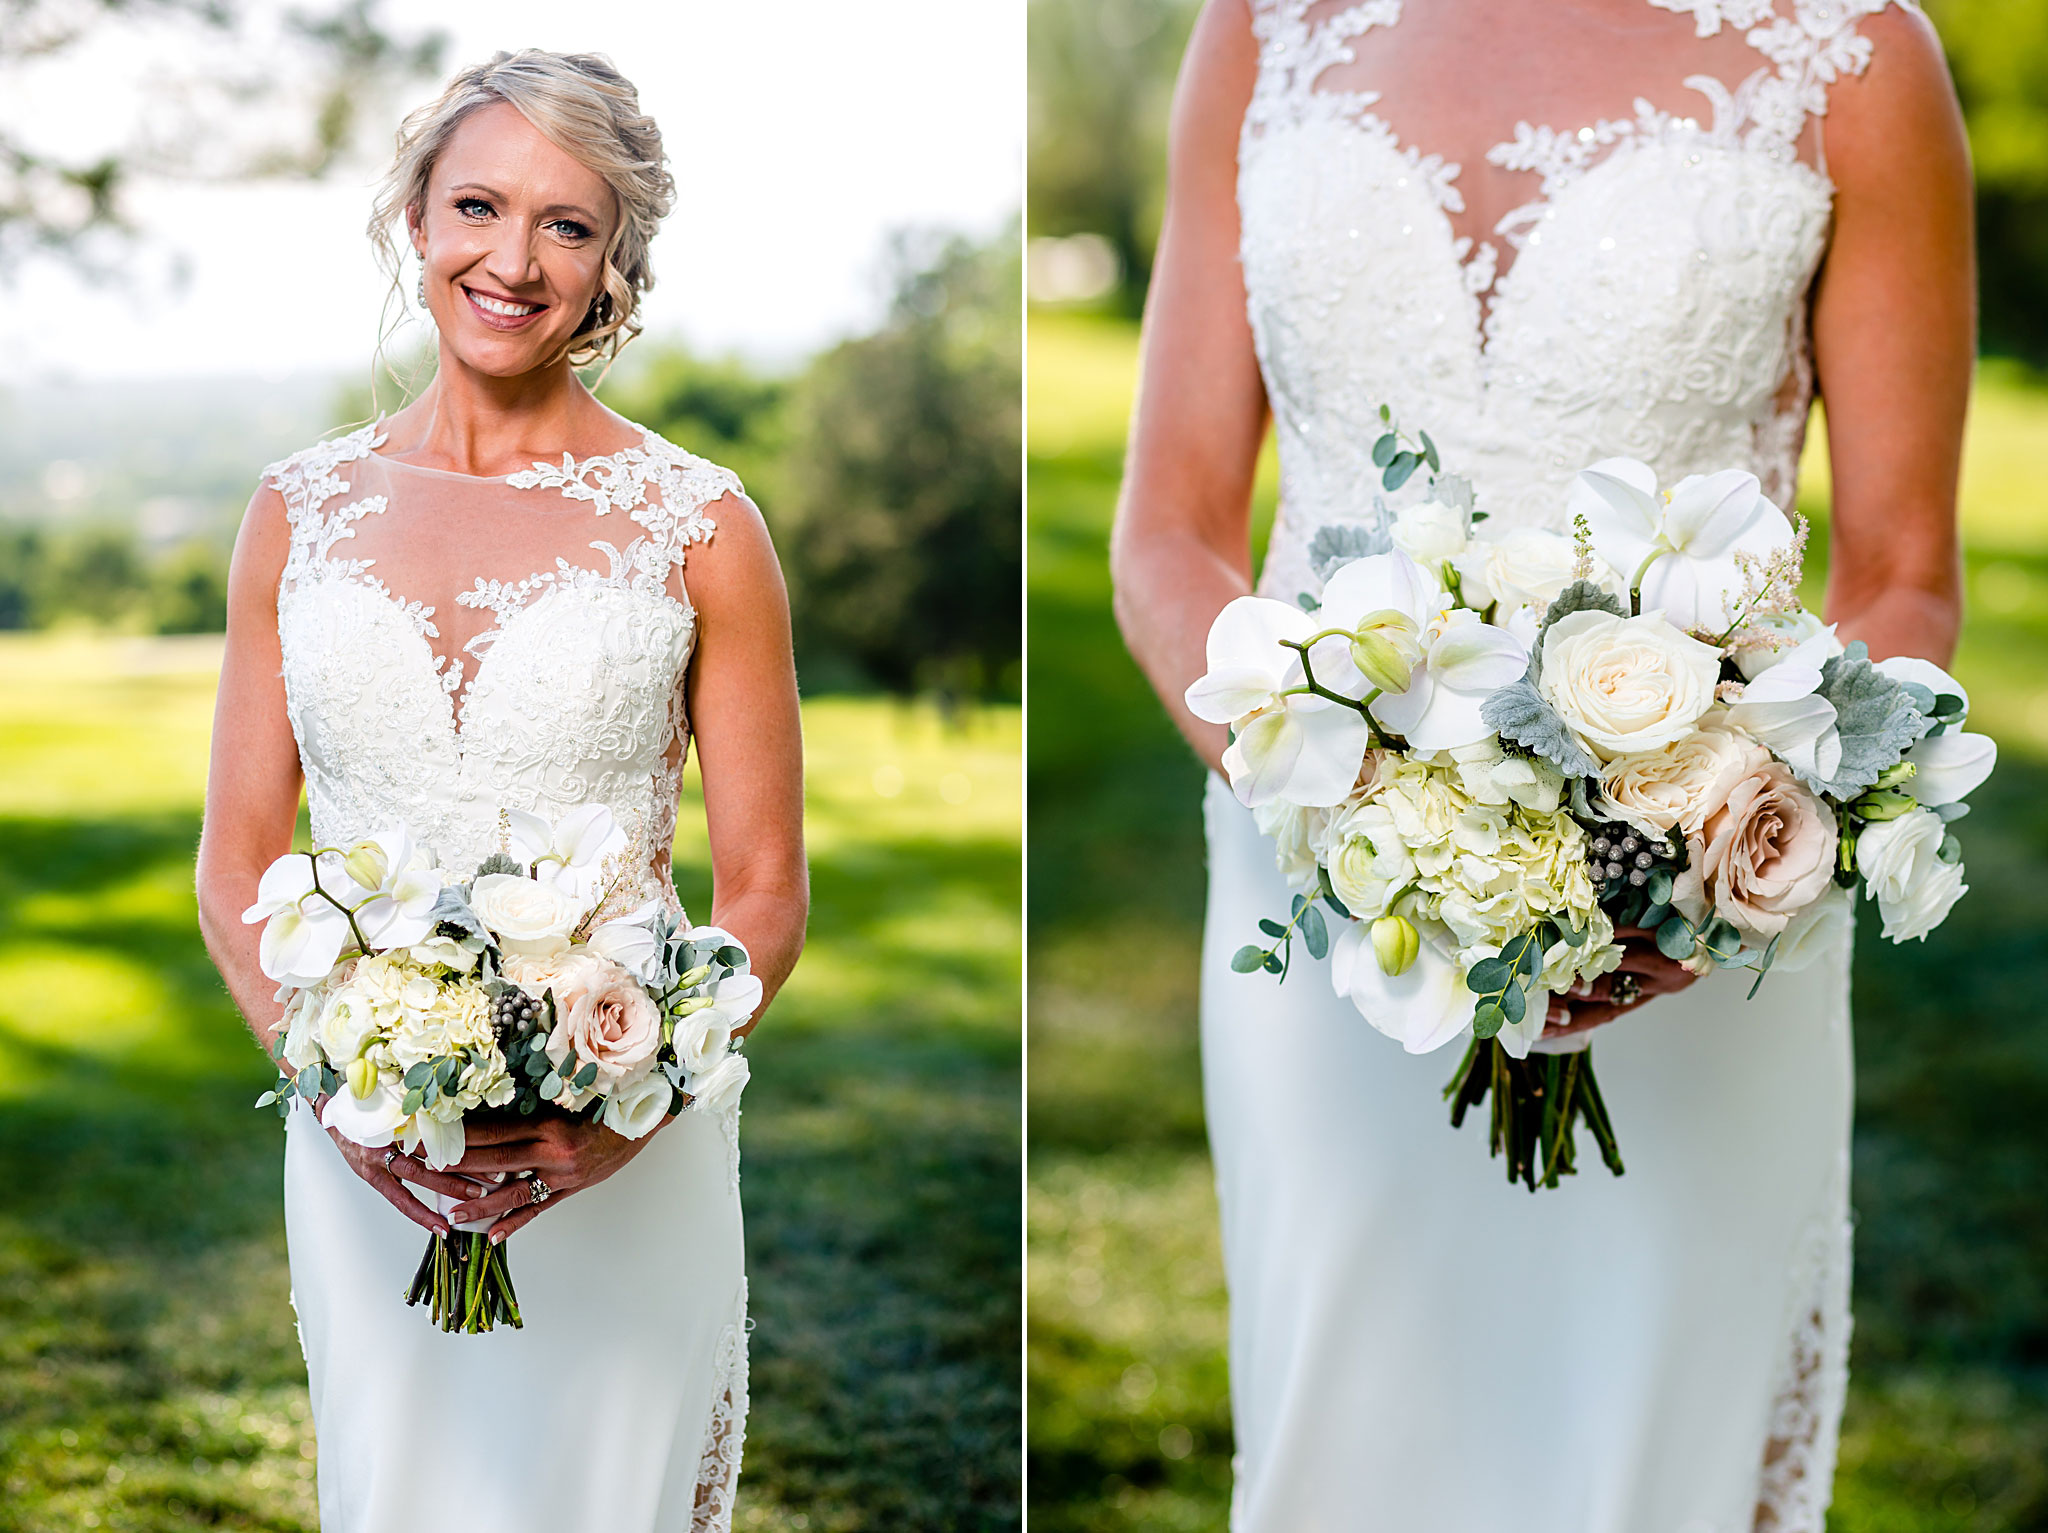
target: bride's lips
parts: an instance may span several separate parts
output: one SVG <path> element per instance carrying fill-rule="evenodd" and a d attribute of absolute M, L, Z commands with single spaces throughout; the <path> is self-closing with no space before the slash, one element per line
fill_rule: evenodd
<path fill-rule="evenodd" d="M 482 292 L 464 285 L 462 291 L 474 316 L 490 328 L 502 331 L 517 331 L 536 321 L 547 309 L 547 305 L 526 303 L 501 293 Z"/>

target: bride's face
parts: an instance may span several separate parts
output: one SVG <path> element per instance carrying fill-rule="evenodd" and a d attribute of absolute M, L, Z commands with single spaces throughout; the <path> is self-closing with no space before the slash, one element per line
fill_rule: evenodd
<path fill-rule="evenodd" d="M 412 222 L 411 238 L 424 263 L 426 299 L 445 348 L 463 365 L 488 376 L 513 378 L 560 355 L 600 294 L 605 252 L 616 221 L 615 199 L 604 179 L 548 140 L 509 104 L 493 104 L 464 118 L 433 165 L 423 205 Z"/>

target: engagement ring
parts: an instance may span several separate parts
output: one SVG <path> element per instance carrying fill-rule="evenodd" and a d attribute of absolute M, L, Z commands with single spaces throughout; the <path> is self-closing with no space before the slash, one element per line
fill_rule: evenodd
<path fill-rule="evenodd" d="M 394 1161 L 402 1153 L 398 1147 L 394 1146 L 388 1149 L 384 1161 L 384 1167 L 387 1173 L 391 1172 Z"/>
<path fill-rule="evenodd" d="M 1617 1006 L 1629 1006 L 1641 998 L 1641 982 L 1635 975 L 1627 973 L 1616 973 L 1610 984 L 1610 994 L 1612 1002 Z"/>
<path fill-rule="evenodd" d="M 530 1176 L 530 1203 L 534 1205 L 542 1204 L 553 1195 L 553 1191 L 536 1172 Z"/>

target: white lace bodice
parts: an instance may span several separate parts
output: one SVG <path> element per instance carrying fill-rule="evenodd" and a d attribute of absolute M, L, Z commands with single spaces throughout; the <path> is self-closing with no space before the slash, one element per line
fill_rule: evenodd
<path fill-rule="evenodd" d="M 406 826 L 451 868 L 469 870 L 498 846 L 498 810 L 511 806 L 551 816 L 586 801 L 605 802 L 645 849 L 644 896 L 674 900 L 667 873 L 687 731 L 683 687 L 697 622 L 679 578 L 686 549 L 716 530 L 705 508 L 741 487 L 733 474 L 645 432 L 642 444 L 602 457 L 539 464 L 506 478 L 486 479 L 417 467 L 381 456 L 379 423 L 297 453 L 264 472 L 285 503 L 291 542 L 276 604 L 288 710 L 303 765 L 315 842 L 346 844 L 395 823 Z M 459 624 L 475 631 L 443 653 Z"/>
<path fill-rule="evenodd" d="M 1460 165 L 1397 132 L 1403 80 L 1375 74 L 1374 34 L 1402 23 L 1404 0 L 1251 0 L 1261 62 L 1240 145 L 1241 258 L 1254 337 L 1276 424 L 1282 497 L 1260 589 L 1283 599 L 1317 588 L 1305 553 L 1320 525 L 1373 518 L 1378 476 L 1368 457 L 1385 403 L 1408 430 L 1426 429 L 1501 525 L 1563 526 L 1564 485 L 1580 466 L 1619 453 L 1649 461 L 1665 482 L 1688 473 L 1747 466 L 1788 509 L 1812 390 L 1806 322 L 1808 291 L 1828 239 L 1833 199 L 1817 129 L 1832 81 L 1865 69 L 1872 47 L 1857 25 L 1893 0 L 1644 0 L 1601 70 L 1581 88 L 1531 76 L 1525 98 L 1573 112 L 1544 125 L 1517 119 L 1476 168 L 1494 182 L 1520 175 L 1524 200 L 1488 227 L 1459 233 L 1468 187 Z M 1524 104 L 1473 83 L 1455 109 L 1505 129 Z M 1633 112 L 1603 117 L 1599 104 L 1617 95 Z M 1424 491 L 1419 479 L 1390 499 L 1397 506 Z"/>

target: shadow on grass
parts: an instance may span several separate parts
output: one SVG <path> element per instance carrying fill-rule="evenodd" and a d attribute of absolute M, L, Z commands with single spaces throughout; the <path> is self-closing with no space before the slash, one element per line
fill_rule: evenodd
<path fill-rule="evenodd" d="M 279 1125 L 249 1108 L 269 1069 L 228 1002 L 197 938 L 189 881 L 196 816 L 161 815 L 92 820 L 0 820 L 0 965 L 46 959 L 126 965 L 151 976 L 158 1001 L 128 1051 L 54 1035 L 34 996 L 0 997 L 0 1531 L 32 1533 L 85 1527 L 311 1529 L 312 1443 L 283 1257 Z M 1015 844 L 932 840 L 856 845 L 817 861 L 812 956 L 854 994 L 836 1005 L 828 987 L 791 991 L 759 1039 L 746 1113 L 744 1181 L 754 1313 L 752 1406 L 739 1526 L 1001 1530 L 1017 1526 L 1019 1288 Z"/>

